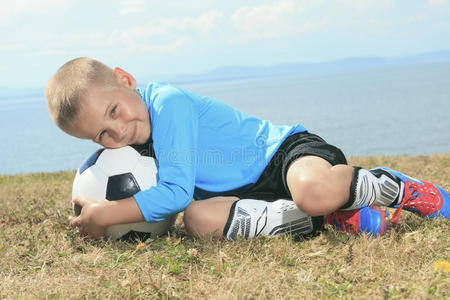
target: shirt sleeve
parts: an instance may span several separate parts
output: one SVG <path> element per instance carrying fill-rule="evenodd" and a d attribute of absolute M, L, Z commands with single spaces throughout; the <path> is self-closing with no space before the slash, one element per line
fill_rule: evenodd
<path fill-rule="evenodd" d="M 198 112 L 196 106 L 186 94 L 174 88 L 170 88 L 165 91 L 161 91 L 156 97 L 153 104 L 154 110 L 152 117 L 152 129 L 153 145 L 158 165 L 158 180 L 157 185 L 150 188 L 136 193 L 134 197 L 144 217 L 147 222 L 154 222 L 163 220 L 174 214 L 184 210 L 192 200 L 195 185 L 196 163 L 198 135 Z"/>

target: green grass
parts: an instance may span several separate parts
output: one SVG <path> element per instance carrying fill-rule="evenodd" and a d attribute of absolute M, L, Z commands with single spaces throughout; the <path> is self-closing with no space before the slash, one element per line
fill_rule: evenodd
<path fill-rule="evenodd" d="M 147 241 L 141 244 L 118 241 L 99 242 L 81 238 L 68 225 L 68 219 L 71 214 L 70 201 L 73 172 L 0 176 L 0 298 L 13 299 L 147 299 L 151 298 L 266 299 L 280 298 L 287 299 L 448 299 L 450 295 L 450 273 L 436 267 L 439 261 L 450 261 L 450 222 L 443 220 L 426 220 L 404 211 L 398 224 L 390 225 L 384 238 L 371 239 L 365 236 L 349 236 L 330 229 L 311 239 L 297 241 L 287 236 L 268 237 L 232 242 L 211 239 L 195 240 L 187 236 L 179 217 L 171 236 Z M 438 184 L 450 191 L 450 154 L 427 156 L 365 157 L 350 159 L 351 164 L 368 168 L 381 165 L 395 168 L 413 176 Z"/>

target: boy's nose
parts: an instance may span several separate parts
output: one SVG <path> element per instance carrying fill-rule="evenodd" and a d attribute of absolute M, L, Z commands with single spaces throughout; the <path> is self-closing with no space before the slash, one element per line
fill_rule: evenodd
<path fill-rule="evenodd" d="M 121 123 L 117 123 L 114 129 L 114 137 L 117 142 L 118 142 L 122 141 L 125 136 L 126 132 L 126 128 L 125 124 Z"/>

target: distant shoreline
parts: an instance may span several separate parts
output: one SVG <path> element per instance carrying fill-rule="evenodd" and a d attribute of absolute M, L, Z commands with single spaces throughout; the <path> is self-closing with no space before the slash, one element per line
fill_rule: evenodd
<path fill-rule="evenodd" d="M 369 71 L 374 70 L 393 67 L 404 67 L 427 64 L 435 64 L 450 63 L 450 50 L 440 50 L 442 51 L 425 52 L 404 56 L 366 56 L 344 57 L 332 60 L 312 62 L 291 62 L 269 65 L 260 65 L 256 66 L 246 65 L 226 65 L 210 69 L 200 73 L 179 74 L 169 75 L 154 75 L 150 78 L 141 76 L 137 79 L 142 84 L 149 81 L 164 81 L 179 85 L 192 84 L 198 84 L 212 82 L 252 79 L 261 79 L 271 77 L 306 75 L 327 75 L 339 73 Z M 27 87 L 16 87 L 0 86 L 0 100 L 12 97 L 44 97 L 44 86 L 39 86 L 36 85 Z"/>

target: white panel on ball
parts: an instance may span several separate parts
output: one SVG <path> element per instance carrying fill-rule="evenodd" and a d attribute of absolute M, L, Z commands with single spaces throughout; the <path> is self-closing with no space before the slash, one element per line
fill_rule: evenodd
<path fill-rule="evenodd" d="M 154 158 L 144 156 L 140 156 L 133 170 L 133 174 L 136 179 L 139 183 L 141 190 L 148 189 L 152 186 L 156 186 L 157 182 L 157 169 Z M 153 176 L 149 176 L 150 173 Z"/>
<path fill-rule="evenodd" d="M 105 149 L 101 154 L 96 163 L 106 174 L 110 176 L 112 175 L 131 172 L 131 171 L 137 163 L 140 154 L 130 146 L 120 148 L 116 149 Z"/>
<path fill-rule="evenodd" d="M 82 176 L 77 172 L 74 180 L 72 192 L 72 198 L 79 196 L 83 196 L 92 198 L 99 201 L 106 201 L 105 194 L 106 196 L 106 190 L 108 175 L 103 172 L 96 164 L 83 171 Z"/>

